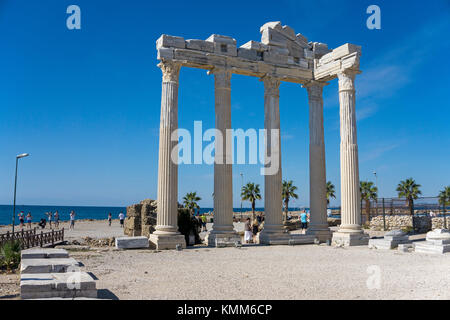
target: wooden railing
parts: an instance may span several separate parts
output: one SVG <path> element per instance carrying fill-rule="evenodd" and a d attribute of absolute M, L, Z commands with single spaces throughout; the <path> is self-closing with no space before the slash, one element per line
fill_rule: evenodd
<path fill-rule="evenodd" d="M 0 234 L 0 248 L 5 242 L 20 241 L 23 249 L 35 247 L 42 247 L 48 244 L 54 245 L 56 243 L 64 241 L 64 228 L 58 231 L 53 230 L 49 232 L 45 232 L 41 231 L 40 233 L 36 232 L 36 228 L 30 230 L 23 230 L 16 232 L 12 233 L 8 231 L 6 234 Z"/>

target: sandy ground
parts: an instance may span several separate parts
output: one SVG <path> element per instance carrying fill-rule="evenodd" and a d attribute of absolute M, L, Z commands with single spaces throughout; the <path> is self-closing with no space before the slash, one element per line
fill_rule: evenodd
<path fill-rule="evenodd" d="M 72 251 L 70 255 L 84 264 L 82 269 L 98 277 L 97 287 L 101 298 L 122 299 L 450 299 L 450 277 L 448 273 L 450 269 L 450 254 L 442 255 L 434 255 L 371 250 L 366 247 L 338 248 L 321 245 L 302 245 L 300 246 L 246 246 L 242 248 L 208 248 L 204 246 L 198 246 L 180 251 L 135 250 L 119 251 L 113 248 L 93 248 L 89 251 Z M 112 227 L 108 227 L 107 221 L 77 221 L 74 231 L 67 231 L 66 236 L 68 240 L 80 239 L 87 236 L 92 237 L 103 238 L 122 235 L 123 231 L 120 227 L 118 221 L 114 221 Z M 2 274 L 0 278 L 0 298 L 15 299 L 18 293 L 18 276 Z M 234 224 L 238 231 L 243 230 L 243 224 Z M 414 239 L 421 239 L 425 235 L 416 235 Z"/>

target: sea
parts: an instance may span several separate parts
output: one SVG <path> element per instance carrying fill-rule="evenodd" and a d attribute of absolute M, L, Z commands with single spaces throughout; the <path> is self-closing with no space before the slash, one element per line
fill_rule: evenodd
<path fill-rule="evenodd" d="M 26 214 L 30 212 L 32 216 L 32 222 L 38 222 L 43 218 L 47 219 L 45 213 L 58 211 L 61 221 L 68 221 L 70 212 L 75 211 L 77 220 L 91 219 L 94 220 L 106 220 L 110 212 L 112 215 L 113 219 L 118 219 L 119 212 L 123 212 L 126 216 L 126 207 L 107 207 L 85 206 L 56 206 L 48 205 L 44 206 L 36 205 L 16 205 L 15 224 L 19 223 L 17 214 L 22 211 Z M 0 225 L 8 225 L 12 224 L 13 205 L 0 205 Z M 233 208 L 234 212 L 246 212 L 251 211 L 251 208 Z M 214 208 L 200 208 L 200 214 L 212 212 Z M 289 208 L 289 211 L 296 211 L 305 209 L 308 210 L 308 208 Z M 256 208 L 255 211 L 264 211 L 264 208 Z"/>

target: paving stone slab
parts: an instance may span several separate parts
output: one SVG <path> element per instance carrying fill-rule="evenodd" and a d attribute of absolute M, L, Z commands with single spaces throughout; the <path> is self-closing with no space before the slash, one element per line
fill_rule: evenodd
<path fill-rule="evenodd" d="M 149 246 L 149 240 L 147 237 L 143 236 L 140 236 L 136 237 L 124 237 L 116 238 L 115 240 L 116 248 L 119 249 L 129 249 L 148 248 Z"/>
<path fill-rule="evenodd" d="M 47 248 L 29 248 L 31 249 L 22 250 L 21 253 L 21 259 L 40 259 L 61 258 L 69 258 L 69 255 L 67 251 L 63 249 Z"/>
<path fill-rule="evenodd" d="M 93 298 L 97 298 L 97 294 L 96 283 L 93 277 L 89 274 L 85 272 L 70 272 L 66 273 L 56 273 L 34 274 L 22 274 L 20 283 L 21 295 L 22 299 L 33 299 L 56 298 L 72 298 L 76 297 Z"/>
<path fill-rule="evenodd" d="M 77 268 L 81 265 L 75 259 L 71 258 L 48 258 L 46 259 L 23 259 L 21 262 L 21 270 L 20 268 L 22 274 L 28 274 L 51 273 L 60 273 L 67 272 L 68 269 Z"/>

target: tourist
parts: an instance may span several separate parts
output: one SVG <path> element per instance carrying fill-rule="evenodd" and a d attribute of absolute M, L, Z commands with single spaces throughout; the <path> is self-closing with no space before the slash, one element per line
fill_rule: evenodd
<path fill-rule="evenodd" d="M 124 212 L 120 212 L 119 214 L 120 226 L 122 229 L 124 226 L 124 217 L 125 217 L 123 213 Z"/>
<path fill-rule="evenodd" d="M 207 219 L 205 214 L 203 214 L 201 218 L 202 222 L 202 227 L 203 231 L 205 231 L 206 233 L 207 229 Z"/>
<path fill-rule="evenodd" d="M 245 243 L 250 243 L 253 237 L 252 228 L 250 220 L 250 218 L 247 218 L 246 221 L 244 228 L 245 228 L 244 239 Z"/>
<path fill-rule="evenodd" d="M 47 222 L 48 221 L 44 218 L 41 218 L 40 222 L 37 224 L 43 229 L 45 229 Z"/>
<path fill-rule="evenodd" d="M 19 212 L 18 216 L 19 218 L 20 226 L 23 230 L 24 226 L 24 213 L 22 210 L 21 212 Z"/>
<path fill-rule="evenodd" d="M 31 229 L 31 225 L 32 219 L 31 212 L 27 212 L 29 213 L 27 214 L 26 218 L 28 225 L 29 229 Z"/>
<path fill-rule="evenodd" d="M 59 228 L 59 214 L 57 210 L 54 215 L 55 223 L 55 227 L 58 228 Z"/>
<path fill-rule="evenodd" d="M 52 229 L 52 215 L 53 215 L 51 211 L 47 213 L 48 217 L 48 220 L 50 229 Z"/>
<path fill-rule="evenodd" d="M 75 220 L 75 212 L 72 210 L 70 213 L 70 225 L 69 229 L 70 229 L 74 230 Z"/>
<path fill-rule="evenodd" d="M 253 222 L 252 232 L 253 236 L 253 242 L 256 243 L 255 238 L 256 240 L 256 235 L 258 234 L 259 230 L 259 224 L 257 219 L 256 218 Z"/>
<path fill-rule="evenodd" d="M 262 215 L 260 214 L 258 215 L 257 216 L 257 220 L 258 224 L 261 224 L 262 222 Z"/>
<path fill-rule="evenodd" d="M 112 215 L 110 212 L 108 215 L 108 223 L 110 227 L 111 225 L 112 219 Z"/>
<path fill-rule="evenodd" d="M 307 229 L 308 220 L 306 219 L 308 219 L 308 215 L 307 215 L 306 211 L 303 211 L 300 216 L 301 226 L 302 231 Z"/>

